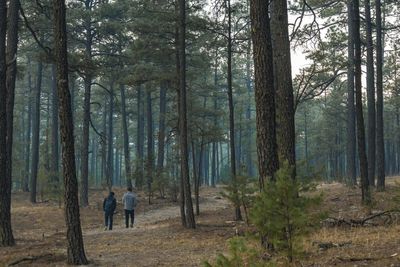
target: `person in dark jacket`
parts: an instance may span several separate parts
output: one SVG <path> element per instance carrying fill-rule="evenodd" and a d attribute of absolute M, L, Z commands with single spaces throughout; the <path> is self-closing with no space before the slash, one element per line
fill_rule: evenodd
<path fill-rule="evenodd" d="M 113 222 L 113 215 L 116 208 L 116 200 L 114 196 L 114 192 L 110 192 L 108 197 L 104 199 L 103 204 L 103 210 L 105 214 L 105 230 L 112 230 Z"/>
<path fill-rule="evenodd" d="M 128 192 L 127 192 L 123 195 L 122 202 L 124 206 L 125 216 L 125 220 L 126 228 L 128 228 L 129 226 L 129 217 L 131 218 L 131 222 L 130 227 L 134 227 L 133 226 L 134 222 L 134 214 L 135 208 L 137 204 L 137 196 L 136 194 L 132 192 L 132 188 L 130 187 L 127 188 Z"/>

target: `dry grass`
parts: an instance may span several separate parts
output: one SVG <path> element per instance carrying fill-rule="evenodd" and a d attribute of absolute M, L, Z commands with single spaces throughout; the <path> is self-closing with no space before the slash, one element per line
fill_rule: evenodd
<path fill-rule="evenodd" d="M 81 209 L 81 217 L 86 253 L 91 266 L 199 266 L 204 261 L 215 257 L 216 253 L 223 252 L 226 248 L 226 240 L 235 234 L 235 230 L 231 224 L 224 222 L 233 216 L 232 210 L 226 201 L 217 197 L 219 189 L 208 188 L 201 191 L 201 215 L 197 217 L 198 226 L 196 230 L 187 230 L 181 227 L 180 222 L 178 205 L 168 200 L 155 199 L 151 205 L 148 204 L 143 194 L 139 193 L 141 201 L 137 210 L 135 227 L 131 229 L 125 228 L 121 204 L 117 206 L 113 231 L 103 231 L 103 222 L 102 201 L 107 192 L 95 190 L 90 191 L 91 206 Z M 66 245 L 63 209 L 59 207 L 57 203 L 46 202 L 33 205 L 28 200 L 30 195 L 23 193 L 13 194 L 12 215 L 13 229 L 17 245 L 11 248 L 1 248 L 0 253 L 0 266 L 6 266 L 11 263 L 24 259 L 26 259 L 16 266 L 65 266 Z M 123 189 L 114 189 L 119 202 L 124 191 Z"/>
<path fill-rule="evenodd" d="M 93 189 L 90 193 L 91 206 L 80 210 L 86 251 L 91 266 L 200 266 L 203 261 L 214 259 L 218 253 L 227 252 L 227 239 L 235 235 L 236 227 L 245 228 L 243 224 L 236 226 L 232 221 L 233 211 L 229 203 L 218 197 L 219 189 L 206 188 L 201 190 L 201 214 L 197 219 L 198 226 L 196 230 L 188 230 L 181 227 L 178 205 L 168 200 L 155 199 L 153 205 L 148 205 L 144 194 L 140 194 L 141 201 L 138 208 L 136 226 L 132 229 L 124 229 L 122 206 L 118 206 L 114 220 L 115 226 L 113 231 L 103 231 L 103 216 L 101 203 L 107 192 Z M 392 224 L 366 227 L 324 227 L 310 234 L 303 242 L 305 254 L 298 264 L 304 266 L 400 266 L 400 224 L 393 222 Z M 63 211 L 57 203 L 49 202 L 32 205 L 28 202 L 29 196 L 23 193 L 13 194 L 12 216 L 14 233 L 18 244 L 14 247 L 0 249 L 0 266 L 5 266 L 18 260 L 25 259 L 16 266 L 65 266 L 66 243 Z M 322 184 L 318 187 L 318 191 L 324 191 L 324 202 L 321 209 L 328 211 L 330 217 L 350 219 L 361 219 L 371 213 L 393 208 L 392 198 L 396 191 L 394 181 L 400 179 L 389 179 L 389 186 L 385 192 L 374 192 L 375 206 L 371 209 L 360 206 L 360 189 L 350 189 L 338 183 Z M 324 243 L 345 244 L 347 245 L 321 250 L 315 243 Z M 118 202 L 124 189 L 115 189 Z M 40 256 L 34 260 L 28 259 Z"/>

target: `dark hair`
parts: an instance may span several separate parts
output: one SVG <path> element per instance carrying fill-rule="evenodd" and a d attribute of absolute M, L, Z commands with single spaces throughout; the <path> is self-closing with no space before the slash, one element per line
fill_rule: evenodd
<path fill-rule="evenodd" d="M 110 194 L 110 195 L 114 196 L 115 194 L 115 193 L 111 191 Z"/>
<path fill-rule="evenodd" d="M 131 192 L 132 192 L 132 187 L 128 187 L 127 190 Z"/>

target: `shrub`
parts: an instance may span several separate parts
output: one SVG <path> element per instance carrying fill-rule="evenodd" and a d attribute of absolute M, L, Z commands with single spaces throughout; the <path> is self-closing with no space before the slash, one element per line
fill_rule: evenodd
<path fill-rule="evenodd" d="M 267 237 L 268 244 L 272 245 L 277 252 L 284 252 L 289 262 L 292 262 L 294 258 L 301 250 L 299 246 L 301 237 L 312 227 L 319 224 L 321 214 L 311 212 L 312 208 L 316 207 L 321 201 L 321 196 L 313 197 L 308 196 L 304 193 L 314 188 L 309 184 L 303 184 L 298 181 L 291 178 L 292 168 L 286 163 L 276 174 L 276 181 L 267 183 L 264 189 L 259 195 L 256 200 L 251 211 L 251 221 L 256 227 L 262 237 Z"/>

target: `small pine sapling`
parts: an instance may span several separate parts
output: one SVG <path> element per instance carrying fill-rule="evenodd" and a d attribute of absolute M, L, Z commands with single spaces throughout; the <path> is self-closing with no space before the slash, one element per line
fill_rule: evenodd
<path fill-rule="evenodd" d="M 271 181 L 267 183 L 264 189 L 256 199 L 250 214 L 251 216 L 251 222 L 255 225 L 261 236 L 267 237 L 268 243 L 272 245 L 276 252 L 285 252 L 288 262 L 293 262 L 294 257 L 300 252 L 300 238 L 305 235 L 312 226 L 319 224 L 321 214 L 318 214 L 312 210 L 321 203 L 321 196 L 311 197 L 304 193 L 311 190 L 312 187 L 308 184 L 302 184 L 298 181 L 291 178 L 292 168 L 285 162 L 282 167 L 276 172 L 276 181 Z"/>

